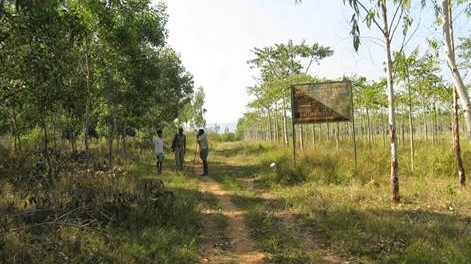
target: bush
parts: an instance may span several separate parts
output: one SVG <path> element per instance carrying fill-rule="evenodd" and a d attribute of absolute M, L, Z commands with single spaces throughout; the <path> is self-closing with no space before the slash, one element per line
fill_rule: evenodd
<path fill-rule="evenodd" d="M 84 170 L 83 165 L 83 157 L 82 153 L 62 155 L 57 155 L 57 166 L 59 173 L 55 179 L 48 178 L 42 153 L 33 153 L 28 156 L 0 156 L 5 167 L 0 168 L 1 174 L 7 176 L 0 179 L 0 257 L 0 263 L 146 263 L 155 262 L 157 253 L 161 262 L 156 263 L 189 263 L 196 262 L 193 248 L 184 254 L 185 243 L 194 239 L 181 230 L 190 226 L 196 230 L 195 205 L 178 199 L 173 192 L 168 190 L 161 181 L 153 179 L 143 179 L 130 174 L 121 167 L 106 168 L 102 167 L 95 170 Z M 164 240 L 159 242 L 154 250 L 145 247 L 140 236 L 147 233 L 155 235 L 157 240 L 169 236 Z M 131 253 L 129 247 L 141 248 L 143 251 Z M 171 245 L 175 247 L 174 251 L 166 250 Z"/>

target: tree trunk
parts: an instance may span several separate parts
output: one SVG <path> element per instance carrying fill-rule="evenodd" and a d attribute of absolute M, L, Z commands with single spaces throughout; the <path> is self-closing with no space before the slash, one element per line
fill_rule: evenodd
<path fill-rule="evenodd" d="M 384 115 L 382 115 L 382 133 L 383 143 L 383 147 L 386 147 L 386 132 L 387 134 L 386 130 L 387 131 L 385 123 L 386 123 L 384 119 Z"/>
<path fill-rule="evenodd" d="M 316 147 L 316 136 L 315 125 L 313 124 L 311 124 L 312 135 L 313 145 L 314 150 Z"/>
<path fill-rule="evenodd" d="M 330 140 L 330 124 L 328 123 L 326 123 L 327 134 L 327 138 L 329 142 Z"/>
<path fill-rule="evenodd" d="M 88 169 L 89 165 L 90 152 L 89 149 L 89 129 L 90 121 L 89 123 L 90 117 L 90 83 L 91 67 L 89 57 L 89 53 L 88 40 L 86 40 L 85 43 L 85 48 L 86 48 L 84 57 L 85 61 L 85 70 L 86 92 L 86 99 L 85 112 L 85 116 L 83 124 L 85 152 L 86 158 L 86 166 Z"/>
<path fill-rule="evenodd" d="M 272 120 L 271 122 L 272 118 L 270 107 L 269 109 L 268 107 L 268 115 L 269 131 L 269 140 L 271 144 L 273 141 L 273 133 Z"/>
<path fill-rule="evenodd" d="M 127 126 L 125 123 L 123 130 L 124 128 L 123 135 L 123 154 L 124 166 L 126 169 L 127 161 L 127 146 L 126 142 L 127 136 Z"/>
<path fill-rule="evenodd" d="M 385 1 L 381 3 L 382 11 L 382 15 L 384 26 L 384 36 L 386 47 L 386 65 L 388 93 L 388 120 L 390 133 L 391 145 L 391 172 L 390 179 L 392 198 L 393 202 L 400 202 L 399 187 L 399 182 L 397 145 L 396 123 L 395 116 L 394 84 L 393 81 L 393 65 L 391 51 L 391 44 L 388 21 L 387 16 L 387 10 L 386 3 Z"/>
<path fill-rule="evenodd" d="M 116 116 L 114 114 L 113 116 L 113 121 L 112 128 L 110 131 L 108 142 L 108 148 L 109 167 L 112 168 L 113 160 L 113 144 L 115 133 L 117 126 Z"/>
<path fill-rule="evenodd" d="M 284 95 L 283 97 L 283 131 L 283 141 L 285 145 L 289 145 L 288 141 L 288 137 L 287 120 L 287 116 L 286 103 L 286 99 Z"/>
<path fill-rule="evenodd" d="M 300 127 L 300 149 L 303 150 L 304 150 L 304 125 L 301 124 L 299 127 Z"/>
<path fill-rule="evenodd" d="M 460 73 L 456 63 L 456 59 L 454 47 L 453 25 L 452 14 L 452 8 L 450 0 L 443 0 L 442 4 L 443 8 L 442 12 L 443 14 L 443 29 L 445 49 L 447 57 L 448 66 L 450 71 L 452 75 L 452 80 L 455 88 L 459 97 L 461 106 L 464 112 L 466 127 L 467 125 L 467 140 L 471 143 L 471 102 L 467 91 Z"/>
<path fill-rule="evenodd" d="M 461 153 L 460 139 L 459 126 L 459 117 L 458 104 L 458 100 L 456 92 L 456 88 L 453 91 L 453 136 L 455 155 L 455 159 L 457 167 L 460 185 L 464 187 L 466 182 L 465 171 L 463 164 Z"/>
<path fill-rule="evenodd" d="M 57 120 L 55 116 L 54 115 L 52 122 L 52 132 L 53 148 L 55 153 L 57 153 L 57 127 L 56 129 L 57 124 Z"/>
<path fill-rule="evenodd" d="M 275 113 L 274 111 L 275 115 L 274 117 L 275 125 L 275 140 L 278 145 L 279 141 L 279 132 L 278 115 L 278 111 L 276 107 L 275 109 Z"/>
<path fill-rule="evenodd" d="M 17 120 L 17 116 L 14 106 L 13 108 L 13 112 L 12 116 L 13 124 L 14 133 L 15 143 L 15 152 L 19 151 L 17 150 L 21 151 L 21 144 L 19 132 Z M 17 145 L 16 143 L 17 141 Z"/>
<path fill-rule="evenodd" d="M 52 173 L 53 171 L 52 164 L 49 151 L 49 145 L 48 147 L 49 141 L 47 129 L 47 125 L 45 120 L 44 113 L 41 113 L 41 125 L 43 130 L 44 142 L 44 152 L 47 164 L 48 171 L 48 175 L 51 180 L 52 180 Z"/>
<path fill-rule="evenodd" d="M 336 122 L 336 146 L 337 150 L 339 149 L 340 139 L 339 124 L 339 122 Z"/>
<path fill-rule="evenodd" d="M 370 150 L 371 146 L 371 124 L 369 110 L 370 109 L 366 108 L 367 124 L 367 139 L 368 147 Z"/>
<path fill-rule="evenodd" d="M 412 95 L 412 93 L 410 85 L 408 85 L 408 97 L 409 101 L 408 103 L 409 109 L 408 113 L 409 123 L 410 143 L 410 160 L 411 170 L 413 173 L 414 169 L 414 161 L 415 153 L 414 136 L 413 117 Z M 409 80 L 408 83 L 410 83 Z"/>
<path fill-rule="evenodd" d="M 425 135 L 425 141 L 428 141 L 428 127 L 427 118 L 426 111 L 424 111 L 423 119 L 424 123 Z"/>
<path fill-rule="evenodd" d="M 436 103 L 434 103 L 434 129 L 436 144 L 439 144 L 439 126 L 438 113 Z"/>

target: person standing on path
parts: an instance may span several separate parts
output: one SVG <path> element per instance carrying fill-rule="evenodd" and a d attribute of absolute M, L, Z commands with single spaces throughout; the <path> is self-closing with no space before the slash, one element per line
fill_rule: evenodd
<path fill-rule="evenodd" d="M 162 130 L 158 130 L 157 133 L 156 145 L 155 145 L 157 157 L 157 171 L 160 175 L 162 173 L 162 169 L 164 158 L 165 160 L 164 151 L 164 143 Z"/>
<path fill-rule="evenodd" d="M 203 129 L 200 129 L 198 132 L 197 137 L 197 141 L 199 145 L 200 151 L 200 157 L 203 163 L 204 172 L 203 173 L 201 176 L 207 176 L 208 174 L 208 165 L 207 160 L 209 148 L 208 145 L 208 139 L 207 135 Z"/>
<path fill-rule="evenodd" d="M 181 171 L 183 171 L 184 157 L 184 156 L 186 152 L 186 137 L 183 133 L 183 129 L 184 128 L 180 127 L 178 132 L 174 137 L 172 143 L 172 150 L 174 151 L 175 155 L 176 166 L 176 170 Z"/>

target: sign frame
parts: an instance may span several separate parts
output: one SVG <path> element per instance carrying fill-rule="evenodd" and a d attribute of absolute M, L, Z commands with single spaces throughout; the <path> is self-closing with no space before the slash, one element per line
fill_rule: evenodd
<path fill-rule="evenodd" d="M 313 116 L 307 117 L 299 117 L 295 115 L 301 113 L 306 113 L 306 110 L 301 111 L 302 107 L 299 103 L 299 97 L 297 97 L 297 93 L 296 89 L 300 87 L 318 88 L 318 86 L 325 85 L 330 85 L 339 84 L 347 90 L 348 94 L 348 98 L 353 97 L 352 82 L 350 81 L 324 81 L 326 82 L 310 83 L 303 83 L 292 85 L 291 88 L 292 98 L 291 96 L 292 104 L 292 117 L 296 124 L 305 124 L 324 123 L 328 123 L 343 122 L 352 121 L 353 117 L 353 111 L 348 111 L 348 108 L 353 109 L 353 100 L 343 101 L 345 106 L 347 104 L 348 118 L 343 112 L 343 116 L 340 112 L 335 111 L 335 109 L 320 101 L 319 100 L 311 99 L 311 111 L 313 106 L 313 102 L 315 102 L 321 107 L 319 108 L 324 108 L 324 106 L 332 112 L 330 115 L 325 115 L 324 119 L 321 116 L 323 115 L 317 115 L 318 117 Z"/>
<path fill-rule="evenodd" d="M 356 144 L 355 121 L 354 109 L 353 96 L 353 88 L 351 80 L 344 80 L 342 81 L 329 81 L 313 83 L 302 83 L 290 86 L 291 100 L 291 113 L 292 129 L 293 151 L 293 165 L 296 166 L 296 124 L 304 124 L 329 123 L 350 122 L 352 131 L 353 155 L 354 169 L 357 170 L 357 149 Z M 295 111 L 295 88 L 298 86 L 303 86 L 325 84 L 333 84 L 335 83 L 347 83 L 347 86 L 350 91 L 350 98 L 349 103 L 351 107 L 351 115 L 349 119 L 348 118 L 336 120 L 323 120 L 315 122 L 296 122 Z"/>

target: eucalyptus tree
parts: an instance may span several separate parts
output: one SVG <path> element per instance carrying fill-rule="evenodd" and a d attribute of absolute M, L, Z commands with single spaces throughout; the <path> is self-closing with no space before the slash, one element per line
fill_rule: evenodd
<path fill-rule="evenodd" d="M 465 69 L 466 70 L 470 70 L 471 68 L 471 38 L 467 37 L 467 38 L 462 39 L 462 41 L 458 47 L 457 48 L 458 53 L 457 53 L 459 60 L 460 58 L 459 68 Z"/>
<path fill-rule="evenodd" d="M 288 144 L 287 111 L 288 107 L 289 89 L 292 84 L 287 79 L 292 75 L 307 74 L 313 64 L 333 54 L 333 51 L 328 47 L 323 46 L 316 43 L 309 45 L 304 42 L 295 45 L 291 40 L 286 44 L 276 44 L 273 46 L 261 48 L 256 48 L 252 50 L 255 58 L 247 62 L 251 68 L 255 68 L 261 71 L 261 81 L 274 84 L 266 87 L 274 87 L 279 90 L 273 94 L 279 94 L 283 110 L 283 120 L 284 142 Z"/>
<path fill-rule="evenodd" d="M 386 83 L 385 79 L 375 82 L 367 82 L 365 78 L 359 77 L 354 85 L 354 102 L 357 109 L 364 109 L 367 118 L 366 123 L 367 127 L 366 132 L 368 146 L 370 149 L 373 139 L 372 125 L 371 116 L 372 112 L 377 111 L 384 107 L 386 99 L 385 89 Z"/>
<path fill-rule="evenodd" d="M 272 124 L 272 107 L 274 104 L 276 99 L 269 93 L 273 90 L 263 86 L 257 86 L 249 87 L 247 89 L 249 96 L 253 96 L 256 98 L 248 104 L 248 107 L 253 109 L 262 113 L 266 113 L 267 120 L 268 126 L 269 141 L 273 143 L 273 136 L 274 136 Z"/>
<path fill-rule="evenodd" d="M 399 175 L 398 171 L 399 167 L 397 149 L 397 138 L 395 113 L 394 92 L 393 64 L 392 51 L 392 42 L 399 28 L 402 24 L 402 31 L 405 41 L 408 30 L 412 23 L 412 19 L 409 15 L 410 5 L 410 0 L 343 0 L 344 3 L 349 5 L 353 9 L 353 14 L 351 20 L 351 24 L 352 28 L 350 33 L 353 37 L 353 45 L 355 50 L 359 49 L 361 43 L 360 28 L 360 23 L 364 21 L 369 29 L 373 27 L 379 31 L 383 38 L 383 43 L 385 50 L 385 63 L 388 92 L 388 118 L 391 141 L 391 174 L 390 178 L 392 198 L 395 202 L 400 202 L 399 187 Z M 302 0 L 295 0 L 296 4 L 302 2 Z M 393 15 L 391 19 L 389 17 L 391 9 Z"/>
<path fill-rule="evenodd" d="M 49 144 L 50 136 L 48 116 L 56 111 L 64 98 L 63 86 L 67 76 L 71 76 L 69 64 L 71 57 L 69 50 L 70 44 L 77 40 L 78 34 L 76 29 L 80 28 L 79 23 L 75 16 L 66 10 L 61 1 L 48 0 L 31 2 L 19 1 L 15 3 L 16 7 L 8 9 L 9 15 L 5 15 L 9 29 L 7 34 L 2 37 L 2 50 L 6 51 L 8 59 L 2 62 L 8 68 L 12 67 L 13 71 L 8 71 L 7 82 L 21 84 L 17 86 L 10 86 L 14 94 L 22 94 L 22 101 L 27 104 L 35 121 L 41 128 L 43 132 L 43 149 L 49 176 L 53 174 L 54 170 L 50 155 Z"/>
<path fill-rule="evenodd" d="M 393 201 L 400 202 L 399 187 L 399 170 L 397 147 L 397 138 L 395 108 L 395 93 L 393 72 L 392 42 L 396 35 L 398 29 L 402 24 L 402 31 L 404 39 L 412 22 L 410 15 L 409 17 L 410 0 L 354 0 L 344 0 L 344 3 L 348 2 L 349 5 L 354 11 L 351 19 L 352 27 L 351 33 L 353 37 L 353 46 L 357 51 L 361 43 L 360 38 L 360 26 L 361 20 L 365 22 L 368 28 L 373 27 L 379 31 L 383 37 L 385 52 L 385 63 L 387 84 L 388 104 L 388 119 L 391 142 L 391 171 L 390 180 L 392 197 Z M 391 7 L 393 16 L 389 18 Z"/>
<path fill-rule="evenodd" d="M 198 87 L 193 95 L 193 97 L 190 103 L 184 106 L 180 113 L 178 118 L 180 122 L 187 124 L 187 129 L 191 128 L 193 129 L 202 128 L 206 128 L 206 121 L 204 116 L 207 111 L 204 107 L 205 101 L 205 93 L 203 87 Z"/>
<path fill-rule="evenodd" d="M 456 57 L 453 21 L 453 2 L 450 0 L 442 0 L 441 6 L 438 6 L 435 2 L 436 13 L 441 19 L 443 31 L 443 40 L 448 66 L 452 77 L 452 81 L 456 90 L 456 92 L 459 97 L 459 101 L 464 112 L 466 127 L 467 125 L 467 138 L 470 143 L 471 141 L 471 103 L 468 92 L 465 85 L 456 61 Z M 469 5 L 468 1 L 461 0 L 456 2 L 459 4 L 464 3 Z"/>

